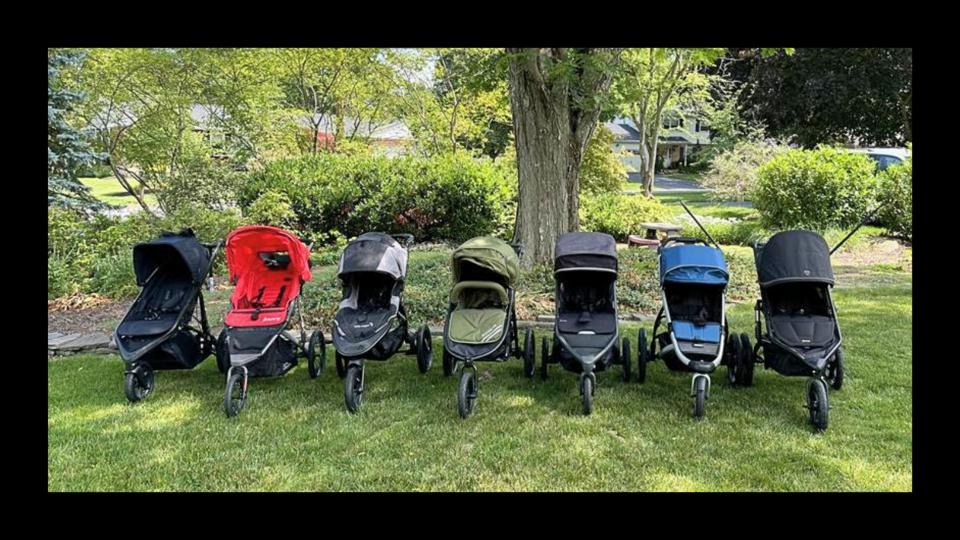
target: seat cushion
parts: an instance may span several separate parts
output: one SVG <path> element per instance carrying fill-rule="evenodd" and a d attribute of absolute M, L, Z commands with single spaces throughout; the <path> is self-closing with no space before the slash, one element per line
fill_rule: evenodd
<path fill-rule="evenodd" d="M 560 332 L 571 334 L 587 333 L 602 334 L 611 334 L 616 332 L 617 328 L 617 324 L 616 315 L 611 312 L 581 312 L 577 313 L 560 313 L 558 316 L 558 328 Z"/>
<path fill-rule="evenodd" d="M 175 314 L 164 314 L 161 318 L 154 320 L 137 320 L 125 321 L 118 326 L 117 333 L 121 336 L 145 336 L 160 335 L 165 333 L 171 329 L 176 323 L 177 319 Z"/>
<path fill-rule="evenodd" d="M 449 338 L 455 342 L 471 344 L 493 343 L 498 341 L 502 338 L 507 312 L 503 309 L 490 308 L 486 309 L 458 309 L 451 312 L 448 327 Z"/>
<path fill-rule="evenodd" d="M 816 315 L 775 315 L 770 318 L 770 328 L 774 336 L 791 346 L 798 347 L 822 347 L 831 343 L 834 338 L 835 322 L 831 317 Z"/>
<path fill-rule="evenodd" d="M 676 339 L 686 341 L 693 341 L 711 343 L 721 343 L 722 328 L 720 324 L 716 323 L 710 323 L 698 325 L 690 321 L 674 320 L 672 326 Z"/>
<path fill-rule="evenodd" d="M 398 312 L 394 305 L 383 308 L 374 308 L 358 309 L 350 307 L 342 307 L 337 311 L 335 318 L 338 328 L 349 340 L 356 341 L 367 339 L 371 337 Z"/>

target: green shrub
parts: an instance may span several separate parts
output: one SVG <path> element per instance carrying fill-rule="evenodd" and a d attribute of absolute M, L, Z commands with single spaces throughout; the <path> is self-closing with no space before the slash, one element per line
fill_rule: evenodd
<path fill-rule="evenodd" d="M 66 258 L 58 257 L 48 257 L 48 300 L 67 295 L 76 292 L 77 288 L 71 266 Z"/>
<path fill-rule="evenodd" d="M 702 181 L 703 186 L 713 190 L 710 195 L 713 200 L 738 201 L 748 200 L 756 184 L 758 168 L 773 158 L 787 151 L 788 147 L 777 144 L 771 144 L 761 141 L 745 141 L 737 143 L 731 148 L 713 157 L 709 164 L 709 168 Z"/>
<path fill-rule="evenodd" d="M 878 216 L 881 225 L 891 234 L 912 240 L 912 158 L 908 158 L 903 164 L 891 166 L 879 173 L 879 182 L 878 203 L 882 206 Z"/>
<path fill-rule="evenodd" d="M 131 253 L 125 254 L 112 254 L 97 258 L 94 263 L 88 292 L 94 292 L 114 298 L 122 298 L 136 295 L 138 288 L 135 278 Z"/>
<path fill-rule="evenodd" d="M 503 209 L 512 195 L 509 175 L 489 161 L 477 161 L 465 155 L 446 155 L 427 158 L 407 156 L 397 158 L 369 155 L 316 154 L 296 159 L 275 161 L 253 175 L 240 191 L 238 201 L 244 212 L 264 193 L 270 190 L 286 194 L 303 232 L 324 234 L 335 230 L 349 238 L 374 229 L 390 233 L 412 233 L 419 241 L 448 240 L 461 241 L 471 237 L 496 232 L 504 216 Z"/>
<path fill-rule="evenodd" d="M 668 211 L 658 200 L 637 195 L 606 194 L 595 196 L 581 196 L 579 204 L 580 224 L 581 230 L 607 233 L 613 236 L 617 241 L 624 242 L 629 234 L 643 233 L 639 224 L 646 222 L 653 222 L 660 221 L 666 218 Z"/>
<path fill-rule="evenodd" d="M 873 203 L 877 182 L 874 175 L 875 165 L 867 156 L 827 147 L 821 147 L 815 150 L 794 149 L 778 155 L 759 168 L 756 188 L 753 197 L 754 204 L 761 215 L 764 225 L 775 228 L 801 228 L 822 231 L 832 226 L 847 228 L 859 223 Z"/>
<path fill-rule="evenodd" d="M 235 171 L 232 164 L 226 161 L 218 161 L 210 158 L 213 149 L 196 134 L 192 134 L 184 139 L 175 171 L 157 184 L 157 199 L 161 207 L 167 212 L 175 211 L 183 207 L 223 210 L 233 205 L 236 198 L 236 191 L 244 179 L 243 173 Z"/>
<path fill-rule="evenodd" d="M 601 124 L 596 130 L 585 151 L 581 165 L 579 184 L 580 194 L 590 194 L 619 193 L 627 177 L 626 167 L 611 149 L 614 139 L 613 133 Z"/>
<path fill-rule="evenodd" d="M 269 190 L 260 195 L 244 212 L 244 217 L 246 222 L 254 224 L 272 225 L 277 227 L 290 228 L 295 225 L 297 217 L 292 208 L 289 198 L 285 193 Z"/>
<path fill-rule="evenodd" d="M 760 227 L 759 223 L 755 220 L 745 220 L 726 223 L 707 223 L 703 224 L 710 236 L 718 243 L 722 245 L 729 245 L 752 246 L 756 240 L 761 240 L 770 233 Z M 709 241 L 697 225 L 693 223 L 686 223 L 681 231 L 682 236 L 701 238 Z"/>

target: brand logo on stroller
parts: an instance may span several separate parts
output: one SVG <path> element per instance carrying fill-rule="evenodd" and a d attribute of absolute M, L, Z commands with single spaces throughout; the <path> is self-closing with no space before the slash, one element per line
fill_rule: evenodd
<path fill-rule="evenodd" d="M 811 275 L 811 271 L 809 270 L 803 270 L 803 274 L 806 278 L 807 277 Z"/>
<path fill-rule="evenodd" d="M 373 325 L 372 321 L 367 323 L 359 324 L 355 324 L 354 327 L 357 328 L 361 328 L 372 327 Z"/>

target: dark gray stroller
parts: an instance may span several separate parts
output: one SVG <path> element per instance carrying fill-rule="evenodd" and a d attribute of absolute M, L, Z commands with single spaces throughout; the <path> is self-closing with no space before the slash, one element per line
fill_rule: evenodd
<path fill-rule="evenodd" d="M 547 337 L 542 338 L 542 352 L 541 377 L 546 380 L 548 363 L 559 363 L 567 370 L 580 374 L 580 390 L 584 414 L 591 414 L 594 389 L 596 382 L 595 372 L 603 371 L 613 364 L 622 365 L 622 381 L 630 381 L 630 344 L 628 338 L 624 338 L 620 347 L 615 281 L 617 277 L 618 263 L 615 239 L 608 234 L 591 232 L 573 232 L 561 235 L 555 246 L 555 295 L 556 317 L 553 336 L 553 348 L 549 347 Z"/>
<path fill-rule="evenodd" d="M 370 232 L 361 235 L 348 244 L 341 255 L 338 268 L 338 276 L 343 286 L 343 296 L 333 321 L 332 341 L 336 350 L 335 361 L 338 375 L 345 379 L 345 402 L 349 412 L 356 412 L 361 407 L 364 389 L 365 359 L 383 361 L 389 359 L 405 344 L 410 345 L 409 353 L 416 354 L 418 367 L 421 373 L 427 373 L 432 363 L 432 343 L 429 327 L 423 324 L 415 335 L 409 332 L 406 312 L 403 302 L 403 291 L 407 265 L 407 247 L 414 241 L 411 235 L 394 235 L 405 241 L 403 246 L 393 236 L 378 232 Z"/>
<path fill-rule="evenodd" d="M 755 307 L 755 326 L 757 343 L 752 353 L 755 361 L 785 376 L 807 376 L 806 401 L 812 425 L 820 432 L 828 427 L 829 406 L 827 385 L 839 391 L 843 383 L 844 367 L 841 335 L 831 292 L 834 282 L 830 256 L 839 246 L 830 251 L 825 240 L 817 233 L 799 230 L 776 233 L 765 243 L 756 243 L 753 247 L 761 296 Z"/>

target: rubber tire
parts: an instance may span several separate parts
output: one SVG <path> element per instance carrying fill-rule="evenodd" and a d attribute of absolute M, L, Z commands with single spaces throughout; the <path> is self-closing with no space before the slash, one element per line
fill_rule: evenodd
<path fill-rule="evenodd" d="M 814 379 L 809 385 L 807 391 L 807 403 L 809 411 L 811 424 L 816 432 L 822 432 L 827 429 L 829 422 L 829 405 L 826 384 L 819 379 Z"/>
<path fill-rule="evenodd" d="M 828 370 L 833 366 L 833 372 L 828 371 L 827 375 L 826 380 L 832 389 L 837 390 L 841 390 L 844 380 L 844 373 L 845 369 L 842 348 L 838 348 L 832 361 L 828 362 Z"/>
<path fill-rule="evenodd" d="M 536 368 L 535 364 L 536 360 L 534 335 L 532 329 L 527 328 L 524 333 L 523 356 L 523 370 L 525 378 L 532 378 L 535 372 Z"/>
<path fill-rule="evenodd" d="M 741 357 L 740 361 L 741 367 L 741 371 L 739 384 L 744 387 L 749 387 L 753 386 L 754 376 L 755 360 L 752 347 L 749 336 L 745 333 L 740 333 L 741 343 Z"/>
<path fill-rule="evenodd" d="M 442 356 L 442 360 L 443 374 L 446 378 L 453 374 L 455 363 L 453 358 L 445 348 L 444 348 Z"/>
<path fill-rule="evenodd" d="M 236 416 L 244 407 L 247 399 L 247 394 L 243 392 L 243 374 L 238 369 L 232 373 L 227 381 L 224 397 L 224 410 L 228 418 Z M 240 397 L 234 404 L 234 387 L 238 385 L 236 391 L 240 391 Z"/>
<path fill-rule="evenodd" d="M 622 341 L 621 353 L 622 371 L 622 382 L 629 382 L 631 377 L 631 365 L 632 361 L 631 354 L 631 348 L 629 338 L 624 337 Z"/>
<path fill-rule="evenodd" d="M 458 387 L 458 413 L 461 418 L 465 419 L 473 413 L 476 405 L 476 377 L 474 369 L 462 369 Z M 469 396 L 473 393 L 473 397 Z"/>
<path fill-rule="evenodd" d="M 742 341 L 739 334 L 734 333 L 729 335 L 727 341 L 727 357 L 728 361 L 726 367 L 727 374 L 726 378 L 730 386 L 737 386 L 740 382 L 744 368 L 743 363 Z"/>
<path fill-rule="evenodd" d="M 548 367 L 549 352 L 548 339 L 543 336 L 541 344 L 541 361 L 540 374 L 541 380 L 546 380 L 548 376 Z"/>
<path fill-rule="evenodd" d="M 588 416 L 592 413 L 593 405 L 593 383 L 591 377 L 583 377 L 580 382 L 582 397 L 582 406 L 584 416 Z"/>
<path fill-rule="evenodd" d="M 417 367 L 420 373 L 424 374 L 428 372 L 432 364 L 432 337 L 428 326 L 424 325 L 417 331 L 416 344 Z"/>
<path fill-rule="evenodd" d="M 351 413 L 355 413 L 361 409 L 363 398 L 363 393 L 362 382 L 363 370 L 362 366 L 357 365 L 353 365 L 346 368 L 345 376 L 344 391 L 345 403 L 347 410 Z"/>
<path fill-rule="evenodd" d="M 321 331 L 317 330 L 312 333 L 309 339 L 307 350 L 308 370 L 310 378 L 314 379 L 322 375 L 325 369 L 326 357 L 324 337 Z M 317 347 L 319 347 L 320 358 L 317 357 Z"/>
<path fill-rule="evenodd" d="M 149 396 L 153 392 L 155 378 L 154 371 L 149 367 L 141 364 L 140 369 L 144 370 L 146 382 L 145 384 L 141 382 L 140 377 L 133 373 L 125 373 L 124 389 L 127 399 L 132 403 L 138 402 Z"/>
<path fill-rule="evenodd" d="M 693 415 L 696 420 L 702 419 L 705 413 L 706 387 L 707 380 L 703 377 L 697 377 L 694 390 L 695 393 L 694 398 L 694 404 Z"/>
<path fill-rule="evenodd" d="M 648 352 L 649 351 L 645 332 L 645 329 L 641 328 L 638 334 L 638 348 L 637 371 L 636 378 L 639 383 L 644 383 L 646 376 L 646 366 L 649 361 Z"/>
<path fill-rule="evenodd" d="M 340 379 L 344 379 L 346 375 L 346 368 L 345 363 L 342 356 L 339 352 L 335 352 L 335 366 L 337 374 Z"/>
<path fill-rule="evenodd" d="M 223 329 L 218 336 L 215 348 L 215 354 L 217 366 L 220 373 L 225 375 L 229 369 L 230 365 L 229 353 L 226 342 L 227 334 L 226 329 Z"/>

